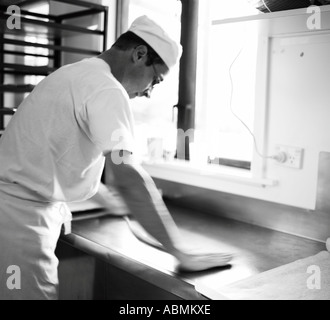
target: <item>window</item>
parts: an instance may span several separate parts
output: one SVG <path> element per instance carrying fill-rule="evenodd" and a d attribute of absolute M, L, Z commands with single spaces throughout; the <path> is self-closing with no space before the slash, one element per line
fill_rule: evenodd
<path fill-rule="evenodd" d="M 200 4 L 199 20 L 198 49 L 197 102 L 195 116 L 195 128 L 194 141 L 190 145 L 190 161 L 200 164 L 221 164 L 227 166 L 250 169 L 253 156 L 254 140 L 251 135 L 254 127 L 254 116 L 258 39 L 258 34 L 255 23 L 221 23 L 226 19 L 239 16 L 256 14 L 260 12 L 245 0 L 239 0 L 234 3 L 222 0 L 202 0 Z M 177 143 L 176 117 L 172 107 L 178 103 L 178 94 L 179 66 L 170 73 L 164 84 L 156 88 L 151 99 L 140 98 L 132 101 L 132 106 L 136 122 L 136 136 L 139 149 L 143 159 L 159 160 L 165 154 L 169 160 L 174 159 Z M 129 0 L 129 26 L 139 15 L 147 15 L 164 26 L 165 30 L 179 40 L 181 28 L 180 21 L 182 6 L 180 1 L 174 0 L 167 1 L 159 0 Z M 155 143 L 152 154 L 148 153 L 148 143 Z"/>
<path fill-rule="evenodd" d="M 150 156 L 155 160 L 162 158 L 164 154 L 167 158 L 174 158 L 176 146 L 176 123 L 172 108 L 178 103 L 178 97 L 179 65 L 177 65 L 170 73 L 162 84 L 154 88 L 151 99 L 143 98 L 135 99 L 131 101 L 132 108 L 134 113 L 136 125 L 136 136 L 138 147 L 141 156 L 150 160 Z M 138 17 L 145 14 L 163 26 L 167 33 L 179 42 L 181 33 L 181 2 L 176 0 L 130 0 L 129 5 L 129 16 L 128 20 L 129 26 Z M 149 148 L 155 151 L 160 150 L 160 152 L 154 152 L 149 155 L 148 144 L 159 144 L 159 147 Z"/>
<path fill-rule="evenodd" d="M 255 24 L 249 22 L 227 23 L 223 20 L 238 16 L 257 14 L 257 10 L 250 5 L 246 0 L 240 0 L 233 2 L 222 0 L 208 0 L 200 2 L 200 22 L 198 76 L 198 87 L 197 92 L 198 98 L 195 121 L 196 125 L 195 142 L 191 149 L 192 153 L 191 158 L 206 162 L 250 169 L 253 155 L 254 141 L 252 135 L 254 124 L 254 113 L 256 85 L 256 76 L 258 41 L 258 31 Z M 194 154 L 194 150 L 198 150 L 198 155 Z"/>

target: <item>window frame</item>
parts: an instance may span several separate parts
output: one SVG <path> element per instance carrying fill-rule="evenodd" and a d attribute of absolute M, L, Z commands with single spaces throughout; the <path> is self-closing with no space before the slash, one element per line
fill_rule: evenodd
<path fill-rule="evenodd" d="M 202 31 L 205 35 L 209 31 L 205 26 L 210 28 L 215 24 L 229 23 L 230 19 L 212 21 L 211 24 L 200 17 L 201 4 L 199 0 L 180 0 L 182 3 L 182 25 L 184 36 L 181 35 L 181 41 L 184 48 L 184 53 L 180 63 L 180 79 L 179 100 L 177 106 L 178 112 L 177 121 L 177 129 L 185 132 L 190 131 L 189 138 L 183 141 L 177 140 L 177 150 L 184 150 L 183 156 L 179 157 L 177 152 L 176 158 L 180 163 L 180 160 L 185 160 L 188 167 L 190 165 L 188 160 L 191 160 L 191 152 L 189 144 L 194 141 L 195 121 L 195 111 L 197 103 L 205 105 L 205 96 L 201 95 L 198 89 L 201 85 L 199 78 L 204 80 L 205 74 L 202 73 L 207 69 L 208 59 L 204 52 L 204 61 L 202 66 L 198 66 L 198 62 L 197 49 L 197 41 Z M 267 93 L 268 59 L 269 39 L 265 35 L 260 42 L 259 50 L 258 54 L 261 59 L 258 64 L 258 72 L 256 87 L 259 88 L 256 98 L 255 120 L 253 130 L 257 138 L 260 151 L 264 153 L 266 139 L 265 135 L 267 114 L 266 107 L 268 98 Z M 242 173 L 242 169 L 247 172 L 251 172 L 251 179 L 258 179 L 263 181 L 257 185 L 275 185 L 273 181 L 264 183 L 264 170 L 265 160 L 254 154 L 254 156 L 251 163 L 241 162 L 234 159 L 219 159 L 219 164 L 212 166 L 217 168 L 221 172 L 226 171 L 226 167 L 230 169 L 235 168 L 238 174 Z M 122 9 L 130 7 L 121 3 L 120 7 L 117 12 L 121 12 L 121 15 L 117 15 L 117 25 L 125 23 L 128 17 L 128 11 Z M 146 161 L 145 163 L 150 169 L 151 164 L 157 168 L 157 164 Z M 195 47 L 196 56 L 190 56 Z M 186 44 L 183 39 L 188 37 Z M 194 19 L 191 18 L 194 12 Z M 207 165 L 207 158 L 204 163 Z M 127 5 L 128 0 L 124 0 Z M 206 42 L 203 46 L 208 46 Z M 189 82 L 189 86 L 184 85 Z M 164 163 L 159 165 L 164 167 Z"/>
<path fill-rule="evenodd" d="M 253 162 L 249 163 L 228 159 L 219 160 L 220 164 L 210 165 L 205 160 L 205 165 L 199 163 L 197 167 L 195 161 L 180 161 L 183 160 L 190 160 L 190 152 L 189 143 L 194 142 L 194 134 L 190 133 L 185 141 L 185 149 L 186 159 L 179 159 L 173 163 L 166 163 L 166 161 L 158 163 L 152 162 L 145 162 L 144 165 L 147 170 L 153 177 L 188 184 L 192 183 L 200 184 L 218 191 L 226 191 L 245 195 L 249 195 L 249 191 L 245 190 L 240 191 L 233 191 L 232 185 L 236 186 L 240 184 L 248 188 L 263 187 L 274 187 L 278 183 L 276 179 L 270 179 L 265 177 L 265 170 L 267 159 L 261 157 L 254 151 L 252 161 Z M 264 155 L 267 151 L 267 138 L 266 134 L 267 130 L 268 81 L 270 38 L 267 29 L 259 34 L 258 59 L 256 81 L 256 98 L 255 105 L 254 126 L 252 130 L 256 138 L 260 152 Z M 195 114 L 195 108 L 197 104 L 205 105 L 208 101 L 204 90 L 197 90 L 206 86 L 204 79 L 206 76 L 209 60 L 206 51 L 197 53 L 203 56 L 202 65 L 196 65 L 196 77 L 190 78 L 190 82 L 195 81 L 195 87 L 198 89 L 194 92 L 196 103 L 188 106 L 190 114 Z M 236 22 L 253 21 L 253 17 L 240 18 L 217 20 L 200 19 L 198 23 L 200 28 L 196 30 L 195 38 L 199 37 L 201 31 L 205 35 L 210 34 L 209 30 L 215 25 Z M 178 129 L 182 129 L 185 132 L 195 130 L 195 119 L 185 119 L 186 109 L 183 108 L 178 110 L 181 120 L 178 124 Z M 180 178 L 169 173 L 178 169 L 183 173 Z M 205 42 L 201 45 L 206 48 L 211 38 L 205 36 Z M 212 187 L 214 179 L 223 181 L 217 186 Z M 212 181 L 206 177 L 210 175 L 214 175 Z M 202 8 L 197 7 L 199 13 Z M 183 6 L 183 10 L 188 8 Z M 194 183 L 192 180 L 199 181 Z M 250 166 L 250 170 L 246 169 Z"/>
<path fill-rule="evenodd" d="M 267 30 L 264 35 L 261 31 L 258 37 L 258 60 L 256 72 L 255 97 L 254 124 L 251 130 L 255 136 L 257 142 L 257 146 L 261 154 L 266 154 L 266 127 L 268 95 L 268 87 L 269 41 Z M 197 87 L 198 89 L 196 93 L 200 110 L 202 106 L 208 105 L 207 88 L 207 84 L 208 72 L 210 60 L 208 50 L 211 41 L 212 28 L 217 26 L 248 21 L 254 22 L 252 16 L 243 17 L 227 18 L 216 20 L 212 19 L 210 0 L 203 1 L 202 21 L 200 22 L 199 39 L 204 39 L 202 44 L 198 45 L 204 50 L 199 50 L 199 58 Z M 224 158 L 220 157 L 218 163 L 216 160 L 214 165 L 223 165 L 231 167 L 237 167 L 241 169 L 250 170 L 255 175 L 261 177 L 262 173 L 262 167 L 265 161 L 255 152 L 255 145 L 254 148 L 251 162 L 242 161 L 235 159 Z M 201 115 L 202 118 L 206 118 L 206 113 Z M 205 123 L 206 119 L 200 121 Z M 207 158 L 209 159 L 210 155 L 208 153 Z M 259 17 L 258 14 L 253 17 Z"/>

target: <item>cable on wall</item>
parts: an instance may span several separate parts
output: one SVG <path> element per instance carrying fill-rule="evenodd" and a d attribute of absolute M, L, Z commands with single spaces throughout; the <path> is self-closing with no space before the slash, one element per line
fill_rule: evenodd
<path fill-rule="evenodd" d="M 234 60 L 231 64 L 229 70 L 229 74 L 231 85 L 230 104 L 230 108 L 231 112 L 247 130 L 252 137 L 253 138 L 254 146 L 255 150 L 258 155 L 259 156 L 264 159 L 274 159 L 282 163 L 285 159 L 285 154 L 280 154 L 271 156 L 267 156 L 263 154 L 259 151 L 257 140 L 254 134 L 247 124 L 236 114 L 233 108 L 233 104 L 234 86 L 232 74 L 232 69 L 236 62 L 240 56 L 243 50 L 243 48 L 241 48 Z"/>

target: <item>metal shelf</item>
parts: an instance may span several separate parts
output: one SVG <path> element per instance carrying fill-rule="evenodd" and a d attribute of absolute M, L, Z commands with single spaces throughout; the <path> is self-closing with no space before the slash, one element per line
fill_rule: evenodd
<path fill-rule="evenodd" d="M 47 76 L 63 65 L 62 62 L 62 53 L 69 53 L 81 55 L 82 57 L 99 55 L 101 52 L 99 48 L 94 50 L 90 48 L 86 49 L 82 47 L 71 47 L 62 45 L 64 38 L 85 35 L 94 39 L 100 39 L 102 46 L 102 51 L 106 50 L 107 42 L 108 7 L 90 2 L 79 0 L 2 0 L 0 6 L 0 135 L 5 126 L 4 121 L 6 116 L 14 114 L 16 109 L 4 107 L 5 97 L 8 93 L 18 95 L 16 100 L 20 100 L 21 94 L 31 92 L 35 86 L 29 84 L 19 85 L 11 84 L 22 80 L 25 75 Z M 12 30 L 7 27 L 7 21 L 10 16 L 7 12 L 7 7 L 11 5 L 18 5 L 20 8 L 20 16 L 21 28 Z M 49 4 L 53 2 L 62 3 L 64 6 L 55 14 L 43 14 L 35 12 L 33 6 L 39 4 Z M 77 24 L 77 20 L 72 20 L 81 17 L 95 16 L 100 15 L 100 24 L 97 29 L 81 26 Z M 24 64 L 23 56 L 48 59 L 51 66 L 29 66 Z M 37 43 L 28 41 L 25 36 L 32 36 L 38 38 Z M 49 50 L 44 52 L 27 50 L 31 48 L 41 48 Z M 86 19 L 82 21 L 90 21 Z M 46 44 L 44 39 L 47 39 Z"/>
<path fill-rule="evenodd" d="M 92 30 L 67 24 L 58 23 L 49 21 L 44 21 L 40 20 L 21 17 L 21 29 L 17 30 L 16 29 L 10 30 L 7 26 L 7 21 L 10 16 L 9 14 L 0 12 L 0 29 L 2 29 L 2 32 L 8 34 L 20 35 L 33 36 L 43 36 L 44 38 L 53 39 L 60 37 L 66 37 L 71 36 L 75 33 L 87 34 L 94 35 L 103 36 L 105 31 L 97 30 Z"/>
<path fill-rule="evenodd" d="M 16 111 L 16 109 L 8 108 L 0 108 L 0 115 L 14 115 Z"/>
<path fill-rule="evenodd" d="M 25 75 L 37 75 L 46 76 L 55 71 L 57 69 L 55 68 L 51 68 L 47 66 L 28 66 L 19 64 L 15 64 L 3 63 L 5 64 L 0 64 L 0 71 L 4 73 L 5 74 L 17 74 L 19 73 Z"/>
<path fill-rule="evenodd" d="M 92 56 L 98 55 L 101 53 L 100 51 L 83 49 L 79 48 L 69 47 L 58 45 L 47 44 L 35 43 L 26 41 L 10 39 L 4 38 L 2 41 L 5 44 L 11 44 L 11 45 L 28 47 L 45 48 L 51 50 L 63 52 L 67 52 L 80 54 L 85 55 L 94 55 Z M 1 43 L 1 39 L 0 42 Z"/>
<path fill-rule="evenodd" d="M 0 92 L 4 92 L 19 93 L 23 93 L 32 92 L 35 87 L 35 86 L 27 84 L 28 85 L 21 85 L 7 84 L 3 84 L 5 85 L 0 85 Z"/>
<path fill-rule="evenodd" d="M 45 55 L 29 53 L 16 51 L 6 50 L 0 50 L 0 54 L 5 55 L 23 56 L 41 57 L 42 58 L 54 59 L 54 55 Z"/>
<path fill-rule="evenodd" d="M 4 4 L 4 5 L 19 4 L 21 5 L 19 6 L 27 6 L 33 4 L 39 3 L 43 3 L 56 2 L 70 5 L 83 8 L 86 8 L 98 10 L 100 12 L 104 11 L 105 7 L 99 4 L 81 0 L 7 0 L 6 4 L 6 0 L 3 0 Z"/>
<path fill-rule="evenodd" d="M 95 3 L 79 0 L 2 0 L 0 7 L 6 7 L 12 5 L 18 5 L 22 8 L 28 7 L 28 6 L 36 4 L 40 4 L 54 2 L 66 4 L 71 5 L 78 8 L 91 9 L 96 11 L 100 13 L 106 11 L 107 7 Z M 57 15 L 58 17 L 62 17 L 62 15 Z"/>

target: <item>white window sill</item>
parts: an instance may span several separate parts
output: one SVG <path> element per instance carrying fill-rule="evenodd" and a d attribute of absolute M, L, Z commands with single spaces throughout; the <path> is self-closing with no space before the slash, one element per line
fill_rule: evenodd
<path fill-rule="evenodd" d="M 279 183 L 276 180 L 259 178 L 253 177 L 250 171 L 222 166 L 204 165 L 203 166 L 183 161 L 164 162 L 166 161 L 148 162 L 144 161 L 142 165 L 147 172 L 154 178 L 190 185 L 217 191 L 236 193 L 244 195 L 245 193 L 241 188 L 236 188 L 239 186 L 244 187 L 261 188 L 274 187 Z M 249 191 L 245 195 L 250 195 Z"/>

